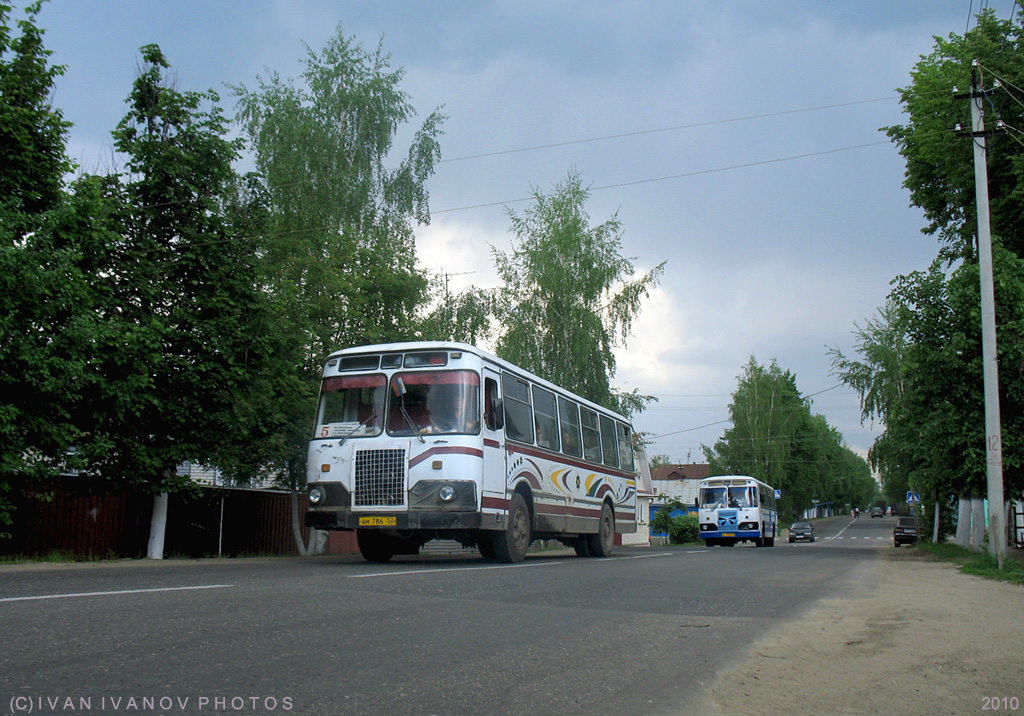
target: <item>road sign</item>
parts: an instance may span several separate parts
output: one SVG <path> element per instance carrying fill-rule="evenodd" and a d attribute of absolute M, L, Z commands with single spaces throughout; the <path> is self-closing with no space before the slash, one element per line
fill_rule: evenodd
<path fill-rule="evenodd" d="M 781 498 L 782 493 L 781 489 L 775 489 L 774 492 L 776 499 Z"/>
<path fill-rule="evenodd" d="M 920 498 L 919 494 L 911 491 L 907 491 L 906 499 L 907 503 L 920 503 Z"/>

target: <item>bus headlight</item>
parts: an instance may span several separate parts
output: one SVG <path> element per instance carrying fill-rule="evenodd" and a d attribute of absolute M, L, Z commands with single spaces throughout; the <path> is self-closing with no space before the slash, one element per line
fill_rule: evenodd
<path fill-rule="evenodd" d="M 438 495 L 443 502 L 450 502 L 455 499 L 456 495 L 455 487 L 451 485 L 443 485 L 440 489 Z"/>
<path fill-rule="evenodd" d="M 321 487 L 316 486 L 309 488 L 308 496 L 309 500 L 312 505 L 319 505 L 324 499 L 324 493 Z"/>

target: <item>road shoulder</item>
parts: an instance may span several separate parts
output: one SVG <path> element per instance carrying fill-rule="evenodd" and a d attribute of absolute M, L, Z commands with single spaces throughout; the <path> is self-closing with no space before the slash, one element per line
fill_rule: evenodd
<path fill-rule="evenodd" d="M 915 550 L 896 550 L 880 549 L 881 564 L 875 585 L 845 598 L 825 600 L 797 620 L 779 627 L 754 645 L 743 662 L 721 673 L 704 701 L 720 714 L 758 713 L 817 714 L 868 714 L 889 713 L 959 716 L 982 711 L 991 698 L 1017 699 L 1024 714 L 1021 647 L 1024 642 L 1024 591 L 1023 587 L 962 574 L 954 565 L 930 560 Z"/>

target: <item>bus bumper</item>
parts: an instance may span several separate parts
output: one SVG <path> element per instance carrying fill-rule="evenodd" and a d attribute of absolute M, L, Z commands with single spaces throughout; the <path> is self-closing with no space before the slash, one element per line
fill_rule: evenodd
<path fill-rule="evenodd" d="M 447 530 L 476 529 L 484 527 L 483 516 L 477 506 L 476 486 L 472 481 L 422 481 L 414 485 L 406 494 L 407 504 L 399 507 L 383 506 L 363 506 L 353 509 L 352 494 L 339 483 L 310 483 L 308 487 L 311 496 L 317 487 L 320 491 L 320 503 L 311 500 L 305 519 L 306 527 L 328 530 L 349 530 L 359 528 L 380 528 L 392 530 Z M 454 488 L 449 500 L 442 499 L 441 489 L 445 486 Z"/>
<path fill-rule="evenodd" d="M 362 512 L 354 513 L 349 510 L 325 508 L 308 510 L 305 517 L 305 523 L 307 527 L 326 530 L 351 530 L 359 528 L 379 528 L 393 530 L 440 530 L 479 529 L 482 525 L 482 515 L 478 512 L 463 512 L 413 511 L 396 513 L 392 512 Z"/>
<path fill-rule="evenodd" d="M 723 539 L 748 540 L 758 538 L 762 536 L 760 531 L 754 530 L 712 531 L 702 531 L 698 534 L 701 539 Z"/>

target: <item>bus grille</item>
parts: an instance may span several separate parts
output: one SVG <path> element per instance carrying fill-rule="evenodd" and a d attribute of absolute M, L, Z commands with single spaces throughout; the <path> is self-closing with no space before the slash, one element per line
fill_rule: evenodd
<path fill-rule="evenodd" d="M 405 451 L 401 449 L 370 449 L 356 451 L 355 462 L 355 485 L 354 506 L 403 506 L 405 502 L 405 470 L 406 462 Z"/>

